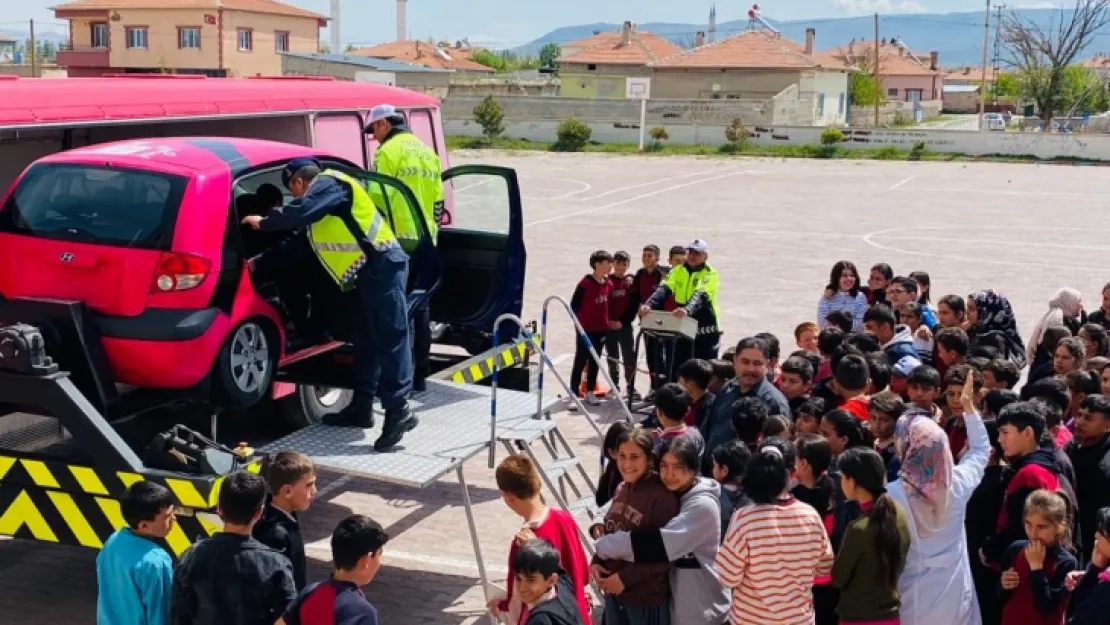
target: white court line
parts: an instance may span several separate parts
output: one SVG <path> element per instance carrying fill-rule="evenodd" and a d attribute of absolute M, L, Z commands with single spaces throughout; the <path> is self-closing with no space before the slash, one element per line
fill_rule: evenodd
<path fill-rule="evenodd" d="M 898 236 L 882 236 L 883 240 L 890 241 L 906 240 L 911 241 L 957 243 L 976 245 L 998 245 L 1002 246 L 1015 245 L 1015 241 L 964 239 L 954 239 L 942 237 Z M 1024 247 L 1056 248 L 1070 250 L 1079 250 L 1101 252 L 1110 252 L 1110 245 L 1096 245 L 1090 246 L 1084 245 L 1047 243 L 1024 241 L 1017 244 Z"/>
<path fill-rule="evenodd" d="M 988 189 L 972 188 L 953 188 L 949 187 L 927 188 L 915 187 L 906 191 L 915 192 L 940 192 L 963 193 L 975 193 L 991 195 L 1018 196 L 1026 196 L 1033 195 L 1054 198 L 1085 199 L 1105 199 L 1105 194 L 1097 194 L 1062 192 L 1026 191 L 1005 191 Z"/>
<path fill-rule="evenodd" d="M 584 181 L 568 178 L 555 177 L 537 176 L 542 180 L 556 180 L 575 183 L 583 186 L 583 188 L 556 196 L 550 197 L 525 197 L 521 199 L 548 201 L 561 200 L 592 190 L 592 185 Z"/>
<path fill-rule="evenodd" d="M 986 254 L 975 257 L 966 257 L 943 253 L 924 252 L 902 249 L 877 243 L 872 239 L 893 232 L 907 231 L 907 228 L 892 228 L 864 234 L 861 238 L 863 242 L 877 249 L 902 254 L 934 258 L 943 258 L 949 260 L 965 261 L 972 264 L 986 263 L 1004 266 L 1020 267 L 1057 268 L 1075 269 L 1094 272 L 1105 272 L 1105 266 L 1093 266 L 1071 265 L 1052 262 L 1028 262 L 995 260 Z"/>
<path fill-rule="evenodd" d="M 458 188 L 453 189 L 455 193 L 460 193 L 467 190 L 481 186 L 489 184 L 499 178 L 495 177 L 489 177 L 487 179 L 472 183 L 468 185 Z"/>
<path fill-rule="evenodd" d="M 635 201 L 687 187 L 711 181 L 746 173 L 746 170 L 742 170 L 680 184 L 666 187 L 650 192 L 626 198 L 603 206 L 567 213 L 544 219 L 534 221 L 525 224 L 526 228 L 531 226 L 558 221 L 571 217 L 603 211 Z"/>
<path fill-rule="evenodd" d="M 900 188 L 900 187 L 916 178 L 916 175 L 912 175 L 890 187 L 890 190 L 894 190 Z"/>
<path fill-rule="evenodd" d="M 587 202 L 592 201 L 606 196 L 625 191 L 632 190 L 660 183 L 684 179 L 705 174 L 705 170 L 681 175 L 657 179 L 652 181 L 635 184 L 610 190 L 591 197 L 584 198 L 580 201 Z M 729 170 L 734 170 L 737 166 L 733 166 L 726 169 Z"/>

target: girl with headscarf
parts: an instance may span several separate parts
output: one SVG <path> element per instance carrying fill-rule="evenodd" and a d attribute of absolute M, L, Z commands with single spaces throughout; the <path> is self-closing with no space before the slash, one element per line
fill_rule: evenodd
<path fill-rule="evenodd" d="M 888 494 L 909 513 L 911 543 L 904 570 L 897 583 L 901 598 L 900 625 L 981 625 L 981 618 L 970 566 L 964 522 L 967 503 L 982 477 L 989 458 L 990 446 L 987 431 L 972 401 L 974 377 L 969 375 L 961 395 L 968 436 L 969 449 L 955 466 L 945 431 L 933 420 L 929 412 L 916 408 L 900 418 L 896 428 L 896 448 L 902 463 L 899 479 L 888 486 Z"/>
<path fill-rule="evenodd" d="M 1061 325 L 1066 326 L 1073 335 L 1077 333 L 1082 323 L 1083 306 L 1081 293 L 1074 288 L 1066 287 L 1059 290 L 1049 301 L 1049 309 L 1042 317 L 1034 329 L 1027 347 L 1027 357 L 1031 361 L 1035 358 L 1046 329 L 1051 326 Z"/>
<path fill-rule="evenodd" d="M 1027 363 L 1026 350 L 1019 332 L 1011 305 L 1007 298 L 992 290 L 985 290 L 973 294 L 968 298 L 967 317 L 969 339 L 975 344 L 996 347 L 1002 352 L 1002 356 L 1014 363 L 1020 371 Z"/>

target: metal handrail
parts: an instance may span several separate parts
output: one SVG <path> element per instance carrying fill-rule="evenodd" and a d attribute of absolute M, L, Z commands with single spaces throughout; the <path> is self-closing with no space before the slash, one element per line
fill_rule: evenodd
<path fill-rule="evenodd" d="M 500 358 L 494 358 L 491 379 L 491 407 L 489 468 L 493 469 L 496 465 L 497 427 L 497 395 L 499 371 L 501 367 Z M 572 392 L 568 383 L 558 371 L 541 344 L 537 351 L 540 358 L 541 373 L 544 365 L 549 366 L 556 378 L 574 401 L 581 412 L 587 416 L 587 421 L 595 431 L 602 441 L 605 434 L 589 414 L 582 402 L 578 398 L 576 392 Z M 511 314 L 503 314 L 496 319 L 494 328 L 493 345 L 500 345 L 500 327 L 503 322 L 510 322 L 516 325 L 526 340 L 534 343 L 536 339 L 535 334 L 529 331 L 524 321 L 518 316 Z M 540 418 L 543 412 L 542 394 L 535 418 Z M 591 346 L 591 353 L 596 359 L 597 355 Z"/>
<path fill-rule="evenodd" d="M 548 316 L 548 308 L 551 302 L 557 301 L 561 304 L 574 325 L 578 340 L 584 341 L 592 358 L 597 364 L 599 368 L 599 374 L 603 376 L 610 389 L 618 389 L 617 385 L 609 375 L 605 360 L 599 356 L 569 303 L 562 296 L 555 295 L 547 297 L 543 304 L 541 319 L 541 340 L 540 349 L 542 353 L 546 347 Z M 537 386 L 537 413 L 542 412 L 543 398 L 544 363 L 551 364 L 553 371 L 558 376 L 553 364 L 546 358 L 541 358 Z M 577 389 L 571 389 L 564 383 L 564 387 L 584 413 L 585 409 L 577 398 Z M 618 402 L 625 414 L 626 421 L 631 424 L 635 419 L 626 405 L 622 402 Z M 599 435 L 603 440 L 605 435 L 595 426 Z"/>

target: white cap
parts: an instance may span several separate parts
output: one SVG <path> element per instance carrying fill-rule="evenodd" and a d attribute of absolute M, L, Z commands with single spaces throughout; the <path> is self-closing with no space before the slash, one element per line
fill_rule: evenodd
<path fill-rule="evenodd" d="M 383 104 L 376 106 L 371 110 L 367 125 L 369 125 L 388 118 L 397 116 L 398 114 L 395 107 L 389 104 Z"/>
<path fill-rule="evenodd" d="M 686 247 L 687 250 L 692 250 L 698 252 L 707 254 L 709 252 L 709 248 L 708 243 L 701 239 L 696 239 L 689 243 Z"/>

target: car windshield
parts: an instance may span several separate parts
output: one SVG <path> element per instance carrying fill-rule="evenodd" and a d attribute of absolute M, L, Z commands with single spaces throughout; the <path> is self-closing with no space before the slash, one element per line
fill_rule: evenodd
<path fill-rule="evenodd" d="M 178 210 L 189 180 L 184 177 L 152 171 L 86 165 L 44 164 L 33 166 L 20 181 L 0 213 L 0 231 L 45 238 L 107 245 L 153 249 L 169 249 Z"/>

